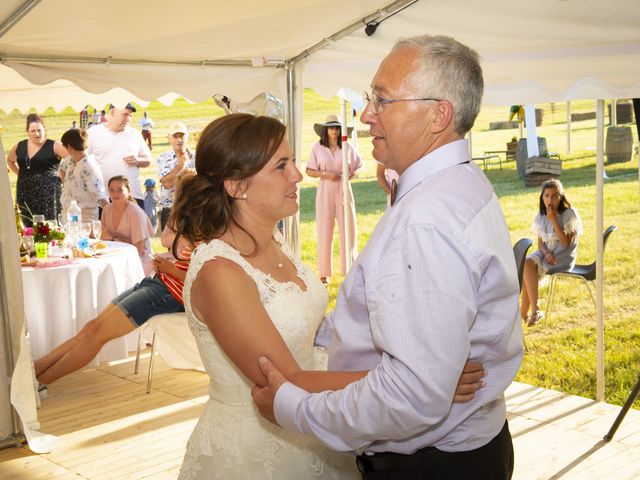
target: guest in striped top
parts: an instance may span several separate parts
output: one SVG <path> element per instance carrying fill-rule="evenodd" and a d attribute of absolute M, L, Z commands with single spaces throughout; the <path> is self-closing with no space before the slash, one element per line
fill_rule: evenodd
<path fill-rule="evenodd" d="M 156 255 L 152 264 L 156 274 L 152 277 L 146 277 L 140 282 L 118 296 L 94 319 L 87 323 L 77 335 L 60 345 L 43 357 L 34 362 L 35 373 L 40 384 L 46 385 L 87 365 L 108 341 L 125 335 L 142 325 L 150 318 L 156 315 L 180 312 L 184 312 L 182 292 L 184 279 L 191 259 L 192 245 L 181 239 L 178 242 L 179 259 L 161 255 Z"/>

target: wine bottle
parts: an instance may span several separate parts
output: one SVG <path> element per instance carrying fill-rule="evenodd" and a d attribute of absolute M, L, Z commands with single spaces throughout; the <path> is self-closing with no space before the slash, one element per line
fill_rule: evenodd
<path fill-rule="evenodd" d="M 23 221 L 21 212 L 19 207 L 17 203 L 15 203 L 14 212 L 15 210 L 15 217 L 17 232 L 21 235 L 23 235 L 25 230 L 25 226 Z"/>

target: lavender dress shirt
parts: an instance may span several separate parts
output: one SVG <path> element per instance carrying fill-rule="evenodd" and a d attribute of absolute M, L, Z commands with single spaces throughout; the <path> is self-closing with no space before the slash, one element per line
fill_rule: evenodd
<path fill-rule="evenodd" d="M 408 454 L 428 445 L 447 451 L 466 451 L 483 446 L 499 433 L 506 419 L 504 392 L 514 378 L 522 359 L 522 334 L 518 314 L 518 283 L 515 262 L 507 227 L 497 198 L 485 175 L 469 158 L 467 140 L 459 140 L 445 145 L 416 162 L 400 176 L 396 204 L 385 212 L 341 287 L 334 312 L 327 320 L 332 334 L 329 355 L 329 370 L 370 370 L 367 376 L 341 390 L 311 394 L 287 382 L 277 392 L 274 408 L 278 423 L 284 428 L 312 435 L 334 450 L 371 453 L 387 451 Z M 486 386 L 476 393 L 476 399 L 464 404 L 452 404 L 457 382 L 467 358 L 482 360 L 487 371 Z"/>

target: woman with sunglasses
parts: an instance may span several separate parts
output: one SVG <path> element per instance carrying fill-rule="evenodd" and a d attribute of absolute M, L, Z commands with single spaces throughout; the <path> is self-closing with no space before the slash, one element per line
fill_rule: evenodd
<path fill-rule="evenodd" d="M 342 276 L 347 274 L 346 259 L 348 253 L 353 263 L 357 254 L 356 237 L 355 206 L 352 189 L 349 184 L 347 203 L 348 202 L 349 239 L 350 251 L 346 253 L 345 236 L 345 221 L 342 182 L 342 148 L 341 125 L 336 115 L 329 115 L 324 123 L 314 123 L 314 130 L 321 139 L 312 148 L 309 161 L 306 168 L 307 176 L 320 179 L 316 197 L 316 223 L 318 246 L 318 272 L 322 282 L 327 284 L 327 280 L 332 274 L 333 238 L 335 219 L 338 223 L 340 244 L 340 268 Z M 349 179 L 353 178 L 358 170 L 363 166 L 362 158 L 351 146 L 347 145 L 349 162 Z"/>

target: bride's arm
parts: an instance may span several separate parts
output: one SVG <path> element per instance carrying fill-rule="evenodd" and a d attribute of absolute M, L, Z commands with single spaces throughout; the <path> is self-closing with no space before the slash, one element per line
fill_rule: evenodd
<path fill-rule="evenodd" d="M 207 325 L 225 353 L 247 378 L 257 385 L 264 386 L 267 381 L 258 365 L 258 358 L 265 355 L 272 361 L 288 380 L 309 391 L 337 390 L 365 376 L 367 372 L 338 372 L 302 371 L 260 301 L 259 293 L 253 280 L 235 263 L 224 258 L 218 258 L 203 265 L 192 287 L 191 296 L 192 308 L 198 317 Z"/>
<path fill-rule="evenodd" d="M 367 371 L 342 372 L 310 371 L 301 370 L 262 304 L 255 283 L 235 262 L 222 258 L 218 258 L 203 265 L 192 288 L 191 295 L 192 308 L 198 317 L 207 325 L 225 353 L 250 381 L 262 387 L 266 384 L 266 379 L 259 366 L 258 360 L 260 356 L 268 357 L 282 373 L 286 379 L 310 392 L 318 392 L 326 390 L 338 390 L 366 376 Z M 460 379 L 456 395 L 470 394 L 462 389 L 476 390 L 482 386 L 478 383 L 482 375 L 475 373 L 465 375 L 466 369 Z M 476 370 L 483 368 L 480 363 Z"/>
<path fill-rule="evenodd" d="M 268 356 L 286 378 L 300 369 L 286 344 L 261 303 L 259 293 L 254 282 L 238 264 L 225 258 L 219 257 L 204 264 L 192 286 L 191 295 L 191 306 L 198 318 L 206 324 L 227 356 L 252 383 L 262 386 L 266 385 L 266 379 L 258 366 L 258 356 Z"/>

